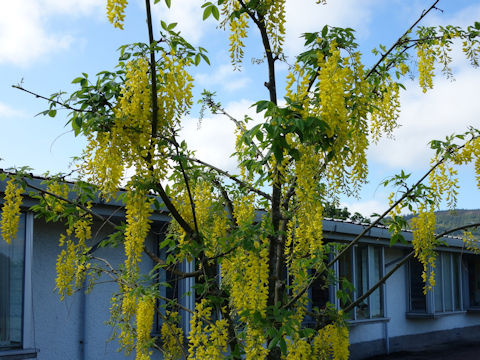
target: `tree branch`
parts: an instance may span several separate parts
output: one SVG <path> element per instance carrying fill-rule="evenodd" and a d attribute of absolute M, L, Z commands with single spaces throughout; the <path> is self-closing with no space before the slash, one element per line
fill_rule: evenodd
<path fill-rule="evenodd" d="M 192 162 L 195 162 L 202 165 L 207 167 L 224 176 L 227 177 L 235 182 L 242 187 L 251 191 L 263 197 L 268 200 L 271 200 L 271 196 L 268 194 L 260 190 L 255 188 L 247 183 L 239 179 L 235 176 L 215 166 L 198 159 L 190 157 L 186 157 L 186 159 Z"/>
<path fill-rule="evenodd" d="M 436 4 L 440 1 L 436 0 L 428 9 L 423 11 L 420 16 L 405 32 L 390 48 L 386 53 L 382 55 L 380 59 L 377 62 L 370 70 L 366 75 L 365 78 L 368 78 L 385 59 L 397 46 L 402 44 L 403 40 L 407 34 L 411 32 L 414 27 L 428 14 L 431 10 L 436 8 Z"/>

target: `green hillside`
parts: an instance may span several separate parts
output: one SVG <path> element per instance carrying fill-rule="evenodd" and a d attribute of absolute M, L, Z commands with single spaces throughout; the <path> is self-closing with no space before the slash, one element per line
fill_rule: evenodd
<path fill-rule="evenodd" d="M 441 233 L 447 230 L 469 224 L 476 223 L 480 223 L 480 209 L 464 210 L 466 209 L 458 209 L 453 211 L 439 211 L 435 212 L 436 216 L 436 232 Z M 476 228 L 472 232 L 476 237 L 480 237 L 480 228 Z M 412 218 L 412 215 L 407 215 L 406 218 L 408 220 Z M 457 233 L 451 235 L 461 235 L 462 231 Z"/>

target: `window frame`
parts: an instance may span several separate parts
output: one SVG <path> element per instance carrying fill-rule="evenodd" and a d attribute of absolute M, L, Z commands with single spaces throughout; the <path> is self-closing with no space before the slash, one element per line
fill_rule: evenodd
<path fill-rule="evenodd" d="M 0 358 L 6 356 L 10 358 L 14 357 L 19 359 L 36 358 L 35 339 L 35 335 L 33 318 L 32 277 L 33 243 L 33 237 L 34 217 L 32 212 L 22 212 L 22 215 L 25 216 L 25 235 L 24 254 L 23 273 L 22 318 L 21 322 L 22 326 L 22 335 L 20 347 L 0 348 Z"/>
<path fill-rule="evenodd" d="M 385 275 L 385 257 L 384 246 L 380 245 L 375 245 L 368 243 L 355 244 L 349 251 L 350 263 L 352 274 L 352 279 L 348 279 L 354 287 L 354 290 L 352 296 L 352 302 L 358 298 L 358 290 L 356 286 L 358 277 L 357 265 L 358 265 L 359 258 L 358 254 L 359 248 L 367 248 L 367 280 L 366 278 L 367 290 L 371 288 L 375 283 Z M 375 290 L 380 292 L 379 298 L 380 316 L 372 316 L 373 311 L 372 297 L 375 293 L 375 292 L 368 296 L 366 300 L 368 308 L 368 317 L 362 318 L 358 316 L 357 307 L 352 308 L 352 317 L 348 321 L 351 323 L 356 323 L 382 321 L 387 319 L 385 315 L 386 306 L 386 288 L 384 282 L 379 288 Z M 340 275 L 340 263 L 341 259 L 334 264 L 335 273 L 338 280 L 334 287 L 332 303 L 334 303 L 337 309 L 342 309 L 340 300 L 336 294 L 340 289 L 340 284 L 341 280 Z M 378 276 L 378 280 L 374 280 L 375 268 L 375 249 L 380 251 L 380 260 Z"/>
<path fill-rule="evenodd" d="M 426 304 L 425 311 L 412 308 L 412 262 L 419 260 L 411 259 L 408 263 L 406 274 L 407 278 L 407 310 L 406 314 L 408 318 L 427 317 L 431 318 L 446 315 L 464 313 L 465 311 L 464 294 L 465 288 L 462 264 L 462 258 L 460 253 L 448 251 L 438 251 L 435 268 L 431 270 L 435 271 L 435 285 L 431 291 L 429 291 L 424 295 Z M 444 273 L 447 260 L 449 262 L 450 270 L 449 274 L 450 278 L 449 289 L 446 289 L 444 278 Z M 446 303 L 446 292 L 450 292 L 452 304 L 452 310 L 447 310 Z M 455 283 L 454 278 L 454 257 L 457 257 L 457 278 Z M 455 284 L 458 286 L 458 299 L 455 299 Z M 437 309 L 436 303 L 440 298 L 440 309 Z M 457 310 L 455 304 L 458 300 L 458 309 Z M 438 292 L 440 297 L 436 298 Z"/>

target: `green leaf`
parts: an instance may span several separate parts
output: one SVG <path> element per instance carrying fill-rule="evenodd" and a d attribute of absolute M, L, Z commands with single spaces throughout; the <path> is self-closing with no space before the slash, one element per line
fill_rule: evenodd
<path fill-rule="evenodd" d="M 165 0 L 165 2 L 168 8 L 172 7 L 171 6 L 171 0 Z"/>
<path fill-rule="evenodd" d="M 254 104 L 257 106 L 256 111 L 258 113 L 268 108 L 270 101 L 265 100 L 261 100 Z"/>
<path fill-rule="evenodd" d="M 321 34 L 322 32 L 322 37 L 325 38 L 328 32 L 328 25 L 325 25 L 323 28 Z"/>
<path fill-rule="evenodd" d="M 48 115 L 51 117 L 55 117 L 56 116 L 57 110 L 53 109 L 52 109 L 48 111 Z"/>
<path fill-rule="evenodd" d="M 211 15 L 212 11 L 212 7 L 210 6 L 209 6 L 205 8 L 203 15 L 203 20 L 205 20 Z"/>
<path fill-rule="evenodd" d="M 209 58 L 204 54 L 202 53 L 200 54 L 201 56 L 208 65 L 210 65 L 210 63 Z"/>
<path fill-rule="evenodd" d="M 79 83 L 81 82 L 83 78 L 82 77 L 79 77 L 75 78 L 72 82 L 72 84 Z"/>
<path fill-rule="evenodd" d="M 219 20 L 219 14 L 220 16 L 218 8 L 216 6 L 212 5 L 211 7 L 211 11 L 213 16 L 216 20 Z"/>
<path fill-rule="evenodd" d="M 201 60 L 201 57 L 199 53 L 198 52 L 195 56 L 194 60 L 194 64 L 197 66 L 198 66 Z"/>

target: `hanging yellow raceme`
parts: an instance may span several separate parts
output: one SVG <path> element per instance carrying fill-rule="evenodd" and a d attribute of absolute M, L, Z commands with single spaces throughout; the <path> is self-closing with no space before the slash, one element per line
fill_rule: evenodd
<path fill-rule="evenodd" d="M 227 320 L 223 319 L 212 321 L 212 308 L 207 303 L 205 298 L 201 302 L 196 304 L 194 313 L 191 320 L 191 329 L 188 338 L 188 360 L 220 360 L 224 358 L 228 349 L 228 325 Z"/>
<path fill-rule="evenodd" d="M 335 323 L 326 325 L 321 329 L 318 332 L 313 341 L 313 359 L 338 360 L 347 360 L 349 357 L 349 337 L 348 328 L 344 325 L 335 322 Z"/>
<path fill-rule="evenodd" d="M 178 312 L 171 312 L 167 310 L 161 329 L 161 338 L 163 346 L 162 346 L 164 351 L 163 355 L 165 360 L 174 360 L 181 359 L 184 351 L 183 348 L 183 344 L 184 334 L 182 329 L 178 326 L 179 320 L 179 316 Z"/>
<path fill-rule="evenodd" d="M 125 16 L 125 9 L 128 3 L 128 0 L 107 0 L 106 10 L 108 19 L 111 24 L 116 28 L 123 29 L 123 23 Z"/>
<path fill-rule="evenodd" d="M 136 309 L 136 360 L 150 360 L 150 356 L 152 355 L 152 351 L 150 350 L 151 342 L 151 336 L 150 336 L 153 324 L 154 316 L 155 298 L 147 296 L 142 296 L 138 301 Z"/>
<path fill-rule="evenodd" d="M 3 204 L 0 222 L 1 235 L 4 240 L 9 244 L 10 244 L 12 240 L 16 238 L 20 216 L 20 208 L 22 201 L 22 195 L 24 191 L 23 187 L 19 186 L 14 179 L 10 179 L 7 183 L 4 193 L 4 204 Z"/>
<path fill-rule="evenodd" d="M 436 254 L 435 249 L 436 245 L 435 236 L 435 216 L 433 207 L 428 207 L 422 204 L 418 210 L 417 216 L 413 217 L 411 221 L 411 225 L 413 232 L 413 238 L 412 243 L 415 253 L 415 257 L 423 264 L 423 269 L 422 278 L 425 284 L 424 290 L 425 294 L 428 290 L 432 290 L 435 285 L 435 271 L 434 273 Z"/>
<path fill-rule="evenodd" d="M 129 189 L 127 193 L 126 204 L 126 218 L 125 241 L 125 251 L 126 257 L 125 264 L 127 271 L 136 271 L 137 264 L 139 263 L 143 249 L 144 243 L 149 231 L 151 221 L 149 217 L 153 211 L 152 207 L 153 199 L 148 197 L 146 193 L 138 189 Z"/>

